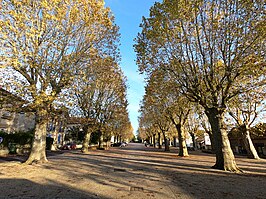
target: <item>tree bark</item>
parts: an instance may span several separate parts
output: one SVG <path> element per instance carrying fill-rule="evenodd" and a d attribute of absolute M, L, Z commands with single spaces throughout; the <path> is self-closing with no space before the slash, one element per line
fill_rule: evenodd
<path fill-rule="evenodd" d="M 179 156 L 184 157 L 190 156 L 188 154 L 188 152 L 185 140 L 184 132 L 180 124 L 176 124 L 178 125 L 175 125 L 178 133 L 179 147 Z"/>
<path fill-rule="evenodd" d="M 177 141 L 175 135 L 173 138 L 173 146 L 176 147 L 177 147 Z"/>
<path fill-rule="evenodd" d="M 160 150 L 162 148 L 161 141 L 161 135 L 162 134 L 158 133 L 158 146 Z"/>
<path fill-rule="evenodd" d="M 84 153 L 88 153 L 89 149 L 88 150 L 91 135 L 91 131 L 88 127 L 84 127 L 84 131 L 85 133 L 82 145 L 82 152 Z"/>
<path fill-rule="evenodd" d="M 153 146 L 155 149 L 156 145 L 156 134 L 153 134 Z"/>
<path fill-rule="evenodd" d="M 249 129 L 248 127 L 244 126 L 242 134 L 243 135 L 243 139 L 245 147 L 245 148 L 247 152 L 248 157 L 254 159 L 260 159 L 251 139 Z"/>
<path fill-rule="evenodd" d="M 190 133 L 192 139 L 193 145 L 193 149 L 196 150 L 197 148 L 196 142 L 195 135 L 194 133 Z"/>
<path fill-rule="evenodd" d="M 213 168 L 223 170 L 235 172 L 239 172 L 241 171 L 237 166 L 236 164 L 234 155 L 231 148 L 227 133 L 224 122 L 224 110 L 220 110 L 220 111 L 216 108 L 210 108 L 205 110 L 205 112 L 209 120 L 211 127 L 213 135 L 213 139 L 215 147 L 216 158 L 216 162 Z"/>
<path fill-rule="evenodd" d="M 53 132 L 53 136 L 54 140 L 53 143 L 51 150 L 52 151 L 57 151 L 58 149 L 57 150 L 58 138 L 57 140 L 58 136 L 59 130 L 60 127 L 58 119 L 56 119 L 55 122 L 54 126 L 55 124 L 55 131 Z"/>
<path fill-rule="evenodd" d="M 165 145 L 165 151 L 170 151 L 169 142 L 167 138 L 166 137 L 165 132 L 163 132 L 164 141 Z"/>
<path fill-rule="evenodd" d="M 104 149 L 104 139 L 103 134 L 100 130 L 99 132 L 100 136 L 99 137 L 99 147 L 98 145 L 99 149 Z M 121 141 L 121 136 L 119 137 L 120 139 L 120 143 Z"/>
<path fill-rule="evenodd" d="M 43 110 L 41 110 L 36 112 L 36 123 L 34 135 L 32 145 L 31 151 L 29 156 L 25 163 L 25 164 L 40 163 L 46 162 L 48 161 L 46 157 L 46 137 L 48 121 L 48 116 L 47 111 Z"/>

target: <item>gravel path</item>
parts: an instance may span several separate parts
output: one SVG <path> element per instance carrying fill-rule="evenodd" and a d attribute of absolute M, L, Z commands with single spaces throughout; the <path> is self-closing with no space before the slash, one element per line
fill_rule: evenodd
<path fill-rule="evenodd" d="M 100 198 L 104 199 L 119 198 L 134 198 L 138 199 L 145 198 L 170 199 L 174 198 L 191 199 L 210 199 L 214 198 L 233 199 L 251 198 L 260 199 L 266 199 L 266 160 L 253 160 L 242 157 L 237 157 L 237 165 L 245 171 L 243 174 L 237 174 L 216 170 L 209 168 L 215 163 L 215 156 L 193 151 L 188 158 L 182 158 L 177 156 L 177 151 L 165 152 L 163 150 L 145 147 L 141 144 L 136 144 L 130 143 L 126 148 L 114 148 L 104 151 L 92 151 L 88 154 L 83 154 L 78 151 L 72 151 L 49 153 L 49 162 L 42 165 L 24 165 L 18 162 L 24 157 L 12 157 L 0 159 L 0 198 Z"/>

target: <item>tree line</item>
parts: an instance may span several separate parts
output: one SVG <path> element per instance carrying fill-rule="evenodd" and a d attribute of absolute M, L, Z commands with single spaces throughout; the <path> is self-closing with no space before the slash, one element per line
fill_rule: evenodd
<path fill-rule="evenodd" d="M 152 128 L 159 129 L 165 138 L 165 132 L 173 130 L 177 131 L 180 147 L 180 155 L 187 156 L 187 151 L 184 141 L 184 128 L 196 124 L 189 118 L 206 117 L 209 123 L 212 141 L 216 156 L 216 162 L 214 168 L 236 172 L 240 171 L 235 161 L 228 137 L 228 124 L 227 119 L 230 114 L 238 127 L 242 129 L 245 145 L 250 155 L 258 158 L 250 137 L 249 129 L 265 106 L 265 76 L 266 72 L 265 61 L 265 37 L 266 33 L 265 20 L 265 2 L 261 0 L 210 0 L 197 0 L 193 1 L 181 0 L 165 0 L 161 3 L 156 3 L 150 8 L 150 17 L 144 17 L 140 26 L 142 30 L 135 39 L 136 43 L 134 47 L 137 54 L 137 62 L 140 73 L 146 74 L 147 80 L 146 91 L 142 103 L 140 121 L 140 131 L 153 131 Z"/>
<path fill-rule="evenodd" d="M 22 98 L 26 103 L 19 108 L 24 110 L 34 112 L 36 117 L 36 123 L 31 152 L 26 163 L 41 162 L 47 161 L 45 150 L 45 144 L 48 122 L 60 109 L 68 110 L 70 115 L 81 118 L 82 123 L 85 134 L 83 145 L 83 152 L 87 152 L 90 134 L 95 131 L 99 132 L 102 137 L 111 134 L 125 135 L 125 131 L 132 133 L 132 128 L 128 117 L 126 93 L 126 79 L 119 66 L 120 57 L 118 45 L 120 36 L 118 27 L 114 22 L 114 17 L 109 8 L 104 7 L 104 0 L 78 0 L 74 1 L 64 0 L 40 0 L 36 1 L 26 0 L 13 1 L 3 0 L 0 4 L 0 49 L 1 81 L 2 87 L 9 91 L 13 94 Z"/>

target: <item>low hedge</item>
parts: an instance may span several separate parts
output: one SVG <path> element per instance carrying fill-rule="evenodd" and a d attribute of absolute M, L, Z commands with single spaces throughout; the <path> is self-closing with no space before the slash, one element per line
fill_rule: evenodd
<path fill-rule="evenodd" d="M 4 138 L 3 139 L 2 143 L 0 145 L 2 145 L 2 147 L 8 147 L 9 143 L 15 143 L 21 145 L 30 144 L 32 143 L 33 135 L 33 131 L 25 132 L 19 132 L 12 134 L 10 134 L 3 132 L 0 131 L 0 137 Z"/>

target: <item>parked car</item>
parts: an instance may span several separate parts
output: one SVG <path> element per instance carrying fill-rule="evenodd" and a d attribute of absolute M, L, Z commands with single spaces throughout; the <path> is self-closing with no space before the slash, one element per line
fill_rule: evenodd
<path fill-rule="evenodd" d="M 62 146 L 63 151 L 64 150 L 73 150 L 77 148 L 76 144 L 74 143 L 68 143 Z"/>
<path fill-rule="evenodd" d="M 126 147 L 127 145 L 127 143 L 126 142 L 122 142 L 120 146 L 121 147 Z"/>
<path fill-rule="evenodd" d="M 144 143 L 145 147 L 150 147 L 150 143 L 145 141 Z"/>
<path fill-rule="evenodd" d="M 121 143 L 119 142 L 117 143 L 111 143 L 111 147 L 120 147 Z"/>
<path fill-rule="evenodd" d="M 116 143 L 111 143 L 111 147 L 123 147 L 127 146 L 127 142 L 120 142 Z"/>

